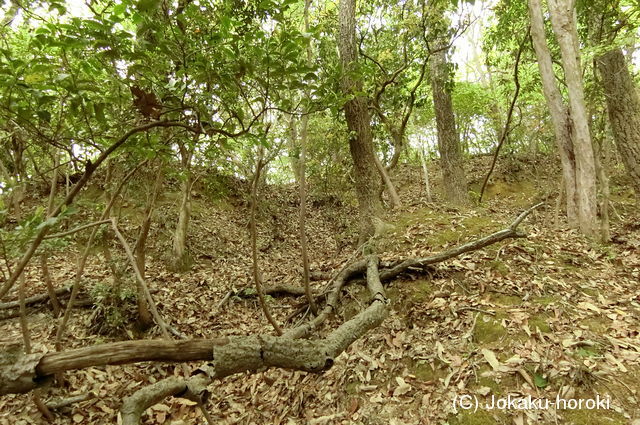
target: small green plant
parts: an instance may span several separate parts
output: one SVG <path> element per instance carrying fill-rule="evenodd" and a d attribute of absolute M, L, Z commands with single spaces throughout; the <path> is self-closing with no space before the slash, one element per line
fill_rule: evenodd
<path fill-rule="evenodd" d="M 94 286 L 89 293 L 93 301 L 94 311 L 90 319 L 90 328 L 95 332 L 102 335 L 113 335 L 118 334 L 127 330 L 130 324 L 136 321 L 137 313 L 137 298 L 136 293 L 133 287 L 126 286 L 117 288 L 111 285 L 101 283 Z"/>

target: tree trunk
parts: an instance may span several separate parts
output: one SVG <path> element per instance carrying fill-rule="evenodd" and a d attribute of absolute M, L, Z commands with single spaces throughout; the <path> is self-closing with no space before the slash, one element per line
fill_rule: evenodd
<path fill-rule="evenodd" d="M 602 84 L 605 94 L 609 119 L 616 146 L 629 176 L 636 195 L 636 199 L 640 204 L 640 99 L 634 82 L 629 72 L 628 67 L 621 49 L 617 48 L 597 58 L 597 65 L 602 77 Z"/>
<path fill-rule="evenodd" d="M 300 155 L 298 167 L 298 176 L 300 201 L 299 212 L 299 226 L 300 236 L 301 254 L 303 266 L 303 282 L 306 296 L 311 310 L 314 315 L 317 315 L 318 310 L 314 300 L 310 285 L 310 268 L 308 254 L 308 248 L 306 228 L 306 200 L 307 196 L 306 177 L 306 157 L 308 137 L 308 121 L 309 117 L 306 113 L 301 120 L 300 149 Z M 304 13 L 304 29 L 305 33 L 309 33 L 309 11 L 311 0 L 305 0 Z M 312 56 L 311 44 L 306 47 L 307 64 L 311 66 Z M 295 131 L 295 122 L 292 115 L 292 131 Z M 305 97 L 309 98 L 309 92 L 305 91 Z M 291 140 L 296 140 L 294 132 Z"/>
<path fill-rule="evenodd" d="M 599 228 L 598 224 L 596 190 L 596 176 L 595 163 L 592 143 L 588 125 L 589 121 L 585 104 L 578 41 L 574 2 L 570 0 L 549 0 L 548 3 L 552 26 L 559 45 L 564 73 L 568 91 L 569 102 L 574 133 L 573 143 L 576 167 L 576 193 L 578 220 L 578 224 L 582 233 L 588 236 L 595 236 Z"/>
<path fill-rule="evenodd" d="M 301 148 L 297 144 L 298 137 L 296 116 L 291 115 L 290 120 L 290 136 L 288 140 L 288 156 L 290 163 L 291 169 L 296 183 L 300 182 L 301 167 L 300 162 L 301 164 Z M 306 121 L 308 121 L 308 117 L 306 115 L 302 117 L 303 125 L 304 126 Z"/>
<path fill-rule="evenodd" d="M 452 103 L 451 93 L 446 86 L 449 79 L 449 75 L 446 57 L 446 50 L 440 50 L 432 55 L 430 60 L 432 68 L 431 82 L 437 129 L 438 149 L 439 149 L 443 183 L 446 198 L 451 202 L 459 204 L 468 202 L 467 181 L 464 173 L 459 134 L 457 131 Z"/>
<path fill-rule="evenodd" d="M 388 194 L 393 208 L 397 208 L 401 207 L 401 202 L 393 183 L 390 178 L 388 171 L 376 155 L 374 155 L 374 161 L 383 182 L 383 186 L 381 184 L 381 190 L 382 187 L 386 188 Z M 380 196 L 383 193 L 379 192 Z"/>
<path fill-rule="evenodd" d="M 357 56 L 357 50 L 355 32 L 355 0 L 340 0 L 339 13 L 339 29 L 338 44 L 343 74 L 341 80 L 342 89 L 345 95 L 354 97 L 345 103 L 344 108 L 348 128 L 350 132 L 349 139 L 350 151 L 354 164 L 355 184 L 359 206 L 359 219 L 360 223 L 359 236 L 359 245 L 367 240 L 374 232 L 373 217 L 377 215 L 381 209 L 381 204 L 378 196 L 379 180 L 375 162 L 369 113 L 366 98 L 355 94 L 362 90 L 362 84 L 348 75 L 356 68 Z"/>
<path fill-rule="evenodd" d="M 181 185 L 181 202 L 178 222 L 174 233 L 173 244 L 173 250 L 172 269 L 179 271 L 187 271 L 190 267 L 190 258 L 186 247 L 188 230 L 191 213 L 191 189 L 192 179 L 190 166 L 192 151 L 188 150 L 184 145 L 180 144 L 180 152 L 183 169 L 186 175 Z"/>
<path fill-rule="evenodd" d="M 163 176 L 162 169 L 162 164 L 159 164 L 152 193 L 148 197 L 146 206 L 143 215 L 143 221 L 140 226 L 139 231 L 133 253 L 135 257 L 136 264 L 143 278 L 146 279 L 145 273 L 146 269 L 146 243 L 150 228 L 155 204 L 162 185 Z M 141 285 L 137 285 L 138 326 L 141 331 L 145 331 L 153 326 L 154 322 L 147 300 L 145 298 L 144 289 Z"/>
<path fill-rule="evenodd" d="M 552 65 L 551 55 L 546 43 L 541 5 L 539 0 L 529 0 L 528 4 L 531 23 L 531 35 L 540 73 L 543 91 L 549 110 L 561 163 L 564 186 L 566 197 L 566 211 L 568 223 L 572 227 L 578 227 L 578 219 L 576 193 L 576 168 L 572 136 L 572 128 L 569 109 L 563 103 L 561 94 L 556 83 Z"/>
<path fill-rule="evenodd" d="M 425 190 L 427 202 L 432 202 L 432 198 L 431 193 L 429 179 L 428 169 L 425 151 L 422 145 L 419 149 L 419 154 L 423 171 L 423 175 L 425 186 Z"/>

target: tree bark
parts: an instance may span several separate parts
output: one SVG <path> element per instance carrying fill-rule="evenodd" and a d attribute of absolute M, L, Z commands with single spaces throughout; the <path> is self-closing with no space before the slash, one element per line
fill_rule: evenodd
<path fill-rule="evenodd" d="M 564 73 L 568 91 L 569 102 L 574 133 L 573 141 L 576 169 L 576 192 L 578 223 L 581 232 L 588 236 L 596 236 L 599 228 L 597 210 L 597 199 L 595 162 L 592 143 L 589 128 L 589 121 L 585 103 L 575 12 L 575 2 L 571 0 L 549 0 L 548 4 L 553 30 L 559 45 Z"/>
<path fill-rule="evenodd" d="M 619 47 L 597 58 L 597 66 L 600 72 L 607 105 L 608 115 L 617 149 L 621 157 L 636 195 L 636 200 L 640 205 L 640 100 L 637 89 L 631 76 L 623 53 Z"/>
<path fill-rule="evenodd" d="M 547 46 L 540 0 L 528 0 L 532 40 L 537 59 L 544 94 L 550 113 L 550 117 L 554 129 L 556 144 L 558 149 L 562 170 L 563 179 L 566 196 L 566 211 L 568 223 L 572 227 L 578 227 L 578 218 L 576 192 L 576 167 L 573 142 L 573 134 L 569 109 L 564 105 L 560 91 L 556 84 L 550 51 Z"/>
<path fill-rule="evenodd" d="M 304 114 L 301 120 L 300 155 L 298 168 L 299 172 L 298 175 L 300 202 L 299 211 L 299 225 L 301 252 L 303 271 L 303 284 L 312 314 L 317 315 L 318 310 L 314 300 L 310 285 L 310 268 L 308 254 L 308 245 L 306 227 L 306 202 L 307 195 L 306 172 L 306 159 L 308 136 L 308 115 Z M 309 11 L 311 0 L 305 0 L 304 13 L 304 29 L 305 33 L 309 33 Z M 306 50 L 307 64 L 311 66 L 312 56 L 311 46 L 308 45 Z M 292 131 L 296 129 L 292 116 Z M 309 97 L 308 90 L 304 96 Z"/>
<path fill-rule="evenodd" d="M 182 144 L 179 145 L 182 166 L 185 173 L 185 177 L 181 185 L 181 202 L 178 221 L 174 234 L 173 243 L 173 251 L 172 268 L 179 271 L 185 271 L 190 268 L 190 264 L 189 254 L 186 248 L 188 231 L 191 214 L 191 187 L 192 179 L 190 167 L 192 151 Z"/>
<path fill-rule="evenodd" d="M 349 139 L 350 150 L 354 165 L 355 184 L 359 206 L 359 219 L 360 223 L 359 236 L 359 245 L 375 233 L 372 219 L 381 211 L 381 204 L 378 197 L 379 181 L 375 161 L 367 100 L 363 96 L 356 94 L 362 90 L 362 83 L 350 76 L 357 66 L 357 50 L 355 32 L 355 0 L 340 0 L 339 13 L 339 27 L 338 44 L 343 74 L 341 80 L 342 91 L 348 96 L 354 96 L 344 104 L 344 108 L 347 125 L 350 132 Z"/>
<path fill-rule="evenodd" d="M 300 164 L 301 148 L 297 144 L 298 136 L 297 125 L 297 121 L 295 115 L 291 115 L 290 119 L 289 128 L 290 136 L 288 140 L 288 156 L 292 172 L 296 183 L 299 184 L 300 180 Z M 308 119 L 306 115 L 302 117 L 303 121 Z"/>
<path fill-rule="evenodd" d="M 145 275 L 146 267 L 146 243 L 150 228 L 155 204 L 163 182 L 162 163 L 159 164 L 152 193 L 148 197 L 146 206 L 143 215 L 143 220 L 140 226 L 133 252 L 137 266 L 143 278 L 147 279 Z M 146 300 L 144 290 L 141 285 L 137 285 L 138 326 L 143 332 L 153 326 L 153 317 Z"/>
<path fill-rule="evenodd" d="M 450 91 L 446 87 L 450 78 L 446 56 L 446 50 L 442 49 L 432 55 L 430 59 L 431 65 L 431 83 L 437 130 L 438 147 L 440 155 L 440 161 L 442 173 L 443 186 L 447 200 L 456 204 L 462 204 L 469 201 L 466 178 L 463 167 L 463 160 L 460 145 L 460 138 L 456 126 Z"/>
<path fill-rule="evenodd" d="M 399 197 L 387 170 L 378 157 L 374 154 L 374 159 L 376 167 L 380 175 L 385 188 L 386 188 L 388 194 L 393 208 L 401 208 L 401 202 Z"/>

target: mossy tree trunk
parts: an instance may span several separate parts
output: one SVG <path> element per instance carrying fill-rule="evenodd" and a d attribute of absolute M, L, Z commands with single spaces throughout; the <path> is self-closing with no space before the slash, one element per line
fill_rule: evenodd
<path fill-rule="evenodd" d="M 355 183 L 359 207 L 359 245 L 364 242 L 374 233 L 373 218 L 381 211 L 381 204 L 378 194 L 380 182 L 376 168 L 367 98 L 357 94 L 362 91 L 362 83 L 350 75 L 357 66 L 357 48 L 355 32 L 355 0 L 340 0 L 339 11 L 339 25 L 338 44 L 342 69 L 341 85 L 343 93 L 348 96 L 354 96 L 344 104 L 345 115 L 349 132 L 349 146 L 354 165 Z"/>
<path fill-rule="evenodd" d="M 601 77 L 606 100 L 609 119 L 616 146 L 629 176 L 636 195 L 637 204 L 640 204 L 640 98 L 636 87 L 628 69 L 628 65 L 620 48 L 616 48 L 597 58 L 597 64 Z"/>
<path fill-rule="evenodd" d="M 431 83 L 437 130 L 437 136 L 443 184 L 446 198 L 451 202 L 458 204 L 469 202 L 466 179 L 463 167 L 463 158 L 460 143 L 460 138 L 456 126 L 450 89 L 448 88 L 451 77 L 446 57 L 446 50 L 442 47 L 436 52 L 430 57 L 431 69 Z"/>

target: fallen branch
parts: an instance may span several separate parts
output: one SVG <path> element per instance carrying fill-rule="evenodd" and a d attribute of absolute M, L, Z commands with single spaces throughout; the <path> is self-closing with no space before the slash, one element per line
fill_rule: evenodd
<path fill-rule="evenodd" d="M 0 308 L 0 321 L 14 318 L 19 316 L 19 310 L 11 311 L 12 308 L 18 308 L 18 301 L 7 303 L 5 305 L 12 304 L 9 306 Z M 78 296 L 74 302 L 74 307 L 82 307 L 93 306 L 97 302 L 88 295 L 79 292 Z M 41 294 L 26 299 L 26 306 L 32 308 L 37 308 L 36 304 L 47 301 L 49 298 L 48 294 Z M 71 286 L 58 289 L 62 293 L 58 295 L 62 301 L 71 294 Z M 158 288 L 153 288 L 149 290 L 153 294 L 158 292 Z M 65 307 L 65 302 L 62 302 L 60 307 Z M 34 299 L 30 302 L 28 301 Z"/>
<path fill-rule="evenodd" d="M 90 392 L 78 395 L 60 399 L 53 400 L 46 403 L 47 408 L 51 410 L 57 410 L 70 405 L 91 399 L 95 398 L 95 394 Z"/>
<path fill-rule="evenodd" d="M 423 258 L 408 259 L 389 269 L 385 270 L 381 273 L 381 280 L 389 280 L 394 278 L 411 267 L 419 268 L 423 268 L 429 265 L 442 262 L 468 252 L 474 251 L 496 243 L 503 240 L 511 238 L 523 238 L 527 235 L 517 230 L 518 225 L 533 211 L 543 205 L 543 203 L 538 203 L 520 214 L 509 227 L 493 233 L 489 235 L 435 255 Z"/>
<path fill-rule="evenodd" d="M 49 294 L 45 293 L 25 298 L 25 305 L 29 305 L 38 303 L 43 302 L 49 299 Z M 0 310 L 15 308 L 19 307 L 19 300 L 3 303 L 0 303 Z M 72 285 L 56 289 L 55 292 L 56 296 L 65 296 L 70 293 Z"/>
<path fill-rule="evenodd" d="M 265 295 L 275 296 L 280 295 L 287 295 L 300 296 L 305 295 L 305 289 L 304 287 L 287 284 L 279 284 L 271 286 L 265 287 L 264 286 L 263 291 Z M 237 292 L 229 291 L 232 293 L 228 296 L 237 296 L 243 298 L 250 298 L 258 296 L 254 288 L 246 288 Z"/>

